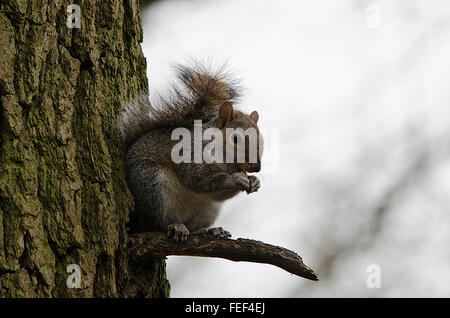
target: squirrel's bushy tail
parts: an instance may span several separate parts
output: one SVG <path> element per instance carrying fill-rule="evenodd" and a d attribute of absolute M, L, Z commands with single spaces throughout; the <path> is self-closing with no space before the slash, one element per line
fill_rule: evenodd
<path fill-rule="evenodd" d="M 150 112 L 152 111 L 152 107 L 148 98 L 148 93 L 141 93 L 136 100 L 128 101 L 124 106 L 122 110 L 119 115 L 118 125 L 122 140 L 126 147 L 130 146 L 138 139 L 142 136 L 148 131 L 148 127 L 152 127 L 152 120 L 150 116 Z"/>
<path fill-rule="evenodd" d="M 239 85 L 232 75 L 223 66 L 214 71 L 199 62 L 193 62 L 188 65 L 175 65 L 176 79 L 166 93 L 159 94 L 151 104 L 147 93 L 143 93 L 136 99 L 126 103 L 119 116 L 119 128 L 123 142 L 128 147 L 149 131 L 164 127 L 191 127 L 194 120 L 209 120 L 217 114 L 218 108 L 225 101 L 235 102 L 239 96 Z"/>

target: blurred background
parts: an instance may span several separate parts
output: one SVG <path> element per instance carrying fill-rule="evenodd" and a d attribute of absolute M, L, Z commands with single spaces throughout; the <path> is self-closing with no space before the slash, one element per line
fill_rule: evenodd
<path fill-rule="evenodd" d="M 161 0 L 141 3 L 141 14 L 144 31 L 143 51 L 147 59 L 150 93 L 164 89 L 173 77 L 171 66 L 192 56 L 219 64 L 226 61 L 242 80 L 245 91 L 239 108 L 249 112 L 256 109 L 260 115 L 260 126 L 268 130 L 271 139 L 266 146 L 261 174 L 262 187 L 257 194 L 239 196 L 226 203 L 216 224 L 230 231 L 234 237 L 251 238 L 292 249 L 301 255 L 305 263 L 320 275 L 320 283 L 314 283 L 289 274 L 273 266 L 193 257 L 168 257 L 168 275 L 174 297 L 450 297 L 450 60 L 450 2 L 445 0 L 324 0 L 320 1 L 204 0 L 179 1 Z"/>

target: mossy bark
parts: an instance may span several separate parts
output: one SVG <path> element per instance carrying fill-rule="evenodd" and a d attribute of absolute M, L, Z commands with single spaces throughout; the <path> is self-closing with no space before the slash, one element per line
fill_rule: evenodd
<path fill-rule="evenodd" d="M 67 8 L 72 2 L 52 0 L 3 0 L 0 5 L 0 256 L 0 297 L 75 297 L 168 296 L 169 288 L 163 259 L 154 259 L 142 279 L 141 290 L 127 291 L 130 279 L 136 279 L 136 264 L 128 264 L 126 223 L 133 208 L 132 198 L 126 186 L 124 171 L 124 155 L 117 128 L 117 114 L 121 107 L 121 102 L 147 88 L 146 62 L 141 50 L 142 31 L 137 0 L 88 0 L 72 1 L 81 7 L 81 28 L 69 28 L 66 24 L 68 15 Z M 78 264 L 81 269 L 81 288 L 67 288 L 68 264 Z"/>

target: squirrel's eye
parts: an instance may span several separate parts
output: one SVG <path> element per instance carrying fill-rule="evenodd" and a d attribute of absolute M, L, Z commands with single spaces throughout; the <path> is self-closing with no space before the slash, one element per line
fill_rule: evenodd
<path fill-rule="evenodd" d="M 239 135 L 235 133 L 235 134 L 232 135 L 232 140 L 234 144 L 237 144 L 239 141 L 240 136 Z"/>

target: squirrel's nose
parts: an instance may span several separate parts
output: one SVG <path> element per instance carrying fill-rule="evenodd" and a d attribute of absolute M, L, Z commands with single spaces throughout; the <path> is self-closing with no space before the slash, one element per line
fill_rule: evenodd
<path fill-rule="evenodd" d="M 261 169 L 261 162 L 256 162 L 258 163 L 254 163 L 250 165 L 249 173 L 250 172 L 259 172 Z"/>

